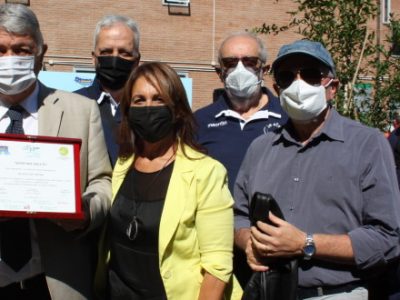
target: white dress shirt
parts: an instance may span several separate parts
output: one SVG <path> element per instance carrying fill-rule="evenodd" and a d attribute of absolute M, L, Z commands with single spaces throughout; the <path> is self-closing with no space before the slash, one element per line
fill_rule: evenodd
<path fill-rule="evenodd" d="M 0 259 L 0 287 L 6 286 L 12 283 L 21 281 L 30 278 L 43 272 L 36 232 L 33 220 L 31 218 L 30 223 L 32 253 L 32 257 L 28 263 L 17 272 L 16 272 Z M 35 89 L 20 105 L 26 110 L 23 117 L 23 128 L 25 134 L 38 135 L 38 100 L 39 86 L 37 83 Z M 9 105 L 5 104 L 0 98 L 0 133 L 4 133 L 9 125 L 11 120 L 6 114 L 8 110 Z"/>
<path fill-rule="evenodd" d="M 97 102 L 99 105 L 103 102 L 105 97 L 108 97 L 110 101 L 111 110 L 112 116 L 115 116 L 117 109 L 119 105 L 119 103 L 115 101 L 113 97 L 108 93 L 104 92 L 102 92 L 100 96 L 97 100 Z"/>

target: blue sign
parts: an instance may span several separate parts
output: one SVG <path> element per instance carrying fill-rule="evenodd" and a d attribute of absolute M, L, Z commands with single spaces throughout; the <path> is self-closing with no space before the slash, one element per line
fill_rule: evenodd
<path fill-rule="evenodd" d="M 81 88 L 90 86 L 92 83 L 96 73 L 67 72 L 41 71 L 40 72 L 38 78 L 44 84 L 49 87 L 53 88 L 67 91 L 72 92 Z M 190 106 L 192 106 L 192 78 L 181 78 L 184 87 L 187 95 Z"/>

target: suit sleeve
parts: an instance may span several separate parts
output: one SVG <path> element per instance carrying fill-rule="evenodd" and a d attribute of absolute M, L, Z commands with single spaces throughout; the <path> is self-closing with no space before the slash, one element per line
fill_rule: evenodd
<path fill-rule="evenodd" d="M 99 226 L 103 223 L 110 207 L 111 197 L 111 167 L 103 133 L 99 110 L 96 101 L 91 101 L 89 129 L 87 153 L 87 185 L 85 189 L 81 189 L 84 191 L 82 199 L 84 204 L 90 213 L 90 222 L 88 230 L 90 230 Z"/>
<path fill-rule="evenodd" d="M 201 257 L 201 265 L 203 269 L 215 277 L 225 282 L 229 281 L 232 272 L 233 230 L 233 200 L 227 186 L 227 178 L 226 171 L 223 166 L 212 159 L 211 164 L 203 163 L 196 173 L 198 207 L 196 217 L 196 229 L 198 236 L 199 245 Z"/>

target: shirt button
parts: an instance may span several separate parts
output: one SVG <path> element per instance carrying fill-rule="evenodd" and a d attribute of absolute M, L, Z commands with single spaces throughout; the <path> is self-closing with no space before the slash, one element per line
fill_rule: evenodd
<path fill-rule="evenodd" d="M 299 178 L 297 177 L 296 176 L 293 180 L 296 182 L 299 182 Z"/>
<path fill-rule="evenodd" d="M 171 272 L 169 271 L 167 271 L 165 272 L 163 277 L 166 279 L 169 279 L 171 276 Z"/>

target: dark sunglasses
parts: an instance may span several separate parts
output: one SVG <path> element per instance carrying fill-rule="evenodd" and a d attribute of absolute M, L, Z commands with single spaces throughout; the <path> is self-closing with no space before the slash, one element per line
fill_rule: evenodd
<path fill-rule="evenodd" d="M 311 85 L 320 85 L 321 81 L 324 76 L 320 69 L 316 68 L 304 68 L 296 71 L 287 70 L 278 72 L 274 75 L 277 85 L 281 88 L 285 88 L 289 87 L 296 78 L 298 73 L 299 75 L 300 73 L 300 77 L 306 82 Z"/>
<path fill-rule="evenodd" d="M 241 58 L 235 57 L 226 57 L 221 59 L 222 64 L 224 69 L 228 69 L 235 68 L 240 60 L 242 63 L 246 68 L 258 69 L 260 67 L 259 63 L 260 59 L 258 57 L 250 56 L 246 56 Z"/>

